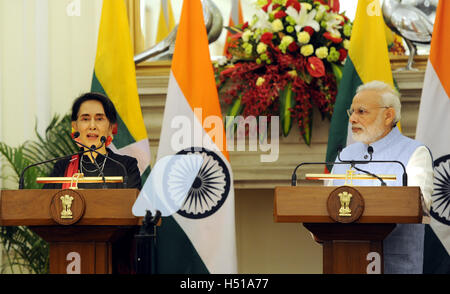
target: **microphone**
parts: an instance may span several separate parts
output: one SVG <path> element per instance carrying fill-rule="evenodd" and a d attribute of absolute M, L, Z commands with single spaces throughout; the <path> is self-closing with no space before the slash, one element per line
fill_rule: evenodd
<path fill-rule="evenodd" d="M 120 162 L 97 151 L 97 149 L 101 149 L 106 141 L 106 139 L 103 135 L 100 140 L 102 143 L 99 147 L 95 147 L 95 144 L 90 147 L 87 146 L 82 143 L 75 140 L 80 134 L 79 132 L 75 132 L 73 141 L 77 144 L 88 149 L 91 153 L 94 152 L 100 155 L 105 158 L 110 160 L 121 166 L 123 170 L 124 174 L 123 181 L 123 187 L 127 189 L 127 182 L 128 176 L 127 171 L 124 165 Z M 102 177 L 104 182 L 105 181 L 104 177 Z"/>
<path fill-rule="evenodd" d="M 360 170 L 355 167 L 355 164 L 359 164 L 378 163 L 395 163 L 401 165 L 402 169 L 403 169 L 402 182 L 402 186 L 407 186 L 407 181 L 408 183 L 407 177 L 406 168 L 403 163 L 397 160 L 372 160 L 372 156 L 374 152 L 374 150 L 372 146 L 368 146 L 367 152 L 369 153 L 370 157 L 370 159 L 361 161 L 362 160 L 342 160 L 340 157 L 340 151 L 339 148 L 343 147 L 339 145 L 338 147 L 338 158 L 340 162 L 345 162 L 343 163 L 351 164 L 355 169 Z M 381 181 L 383 186 L 385 186 L 386 185 L 383 180 L 375 175 L 371 174 L 371 175 L 376 177 Z M 365 172 L 367 172 L 363 170 L 359 171 Z"/>
<path fill-rule="evenodd" d="M 295 168 L 291 177 L 291 186 L 296 186 L 297 178 L 296 173 L 298 168 L 304 165 L 320 165 L 318 164 L 325 165 L 344 164 L 349 164 L 346 162 L 305 162 L 298 164 Z"/>
<path fill-rule="evenodd" d="M 93 162 L 99 172 L 99 174 L 102 178 L 103 184 L 102 188 L 105 189 L 106 189 L 106 182 L 103 171 L 100 167 L 95 159 L 93 161 Z M 96 145 L 91 145 L 90 149 L 89 147 L 89 151 L 90 153 L 92 158 L 94 158 L 93 154 L 93 151 L 98 149 L 102 148 L 105 142 L 106 142 L 106 139 L 103 135 L 100 140 L 102 144 L 98 147 L 94 146 Z M 80 134 L 79 132 L 75 132 L 73 136 L 74 139 L 78 138 Z M 74 141 L 78 143 L 80 142 Z"/>
<path fill-rule="evenodd" d="M 84 152 L 80 150 L 79 152 L 64 156 L 51 159 L 31 164 L 25 167 L 21 173 L 19 180 L 19 188 L 17 189 L 23 189 L 24 185 L 24 175 L 27 170 L 32 167 L 43 164 L 49 163 L 53 161 L 56 161 L 68 158 L 70 158 L 75 155 L 79 155 L 84 153 Z"/>

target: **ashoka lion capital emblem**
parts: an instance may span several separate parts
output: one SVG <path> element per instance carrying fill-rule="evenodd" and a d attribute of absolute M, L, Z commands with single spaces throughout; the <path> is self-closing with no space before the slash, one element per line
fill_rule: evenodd
<path fill-rule="evenodd" d="M 69 195 L 65 195 L 60 197 L 62 204 L 63 209 L 61 212 L 61 218 L 64 219 L 71 219 L 72 217 L 72 213 L 71 208 L 73 199 L 75 199 L 71 196 Z"/>
<path fill-rule="evenodd" d="M 352 197 L 352 194 L 351 194 L 346 191 L 338 194 L 340 201 L 341 206 L 339 210 L 339 216 L 351 216 L 350 202 Z"/>

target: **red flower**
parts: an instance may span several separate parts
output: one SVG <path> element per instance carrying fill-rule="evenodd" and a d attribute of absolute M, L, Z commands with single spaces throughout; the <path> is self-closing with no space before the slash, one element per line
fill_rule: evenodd
<path fill-rule="evenodd" d="M 273 0 L 268 0 L 268 3 L 261 8 L 266 12 L 268 11 L 268 8 L 272 1 Z"/>
<path fill-rule="evenodd" d="M 276 19 L 280 19 L 287 16 L 287 14 L 282 10 L 278 11 L 276 14 L 275 12 L 274 18 Z"/>
<path fill-rule="evenodd" d="M 267 45 L 271 44 L 272 42 L 273 34 L 269 32 L 267 32 L 262 35 L 261 36 L 261 42 Z"/>
<path fill-rule="evenodd" d="M 340 8 L 340 5 L 339 0 L 315 0 L 321 3 L 322 5 L 326 5 L 330 7 L 330 10 L 336 13 L 338 13 Z"/>
<path fill-rule="evenodd" d="M 346 50 L 342 48 L 338 50 L 340 54 L 339 61 L 341 61 L 341 62 L 346 59 L 348 52 L 347 54 L 347 50 Z"/>
<path fill-rule="evenodd" d="M 304 31 L 310 34 L 311 37 L 314 33 L 314 29 L 312 27 L 308 26 L 307 26 L 303 28 Z"/>
<path fill-rule="evenodd" d="M 340 5 L 339 0 L 329 0 L 328 3 L 329 1 L 329 6 L 330 6 L 332 11 L 336 13 L 338 13 L 340 9 Z"/>
<path fill-rule="evenodd" d="M 299 46 L 295 43 L 297 42 L 293 42 L 289 44 L 287 49 L 291 52 L 294 52 L 298 50 L 299 48 Z"/>
<path fill-rule="evenodd" d="M 292 6 L 298 11 L 296 12 L 300 12 L 301 8 L 301 7 L 300 3 L 296 0 L 288 0 L 286 4 L 286 7 Z"/>
<path fill-rule="evenodd" d="M 242 26 L 242 28 L 240 29 L 245 30 L 248 26 L 248 22 L 245 22 Z"/>
<path fill-rule="evenodd" d="M 327 39 L 330 40 L 334 43 L 341 43 L 343 39 L 339 37 L 333 37 L 331 33 L 330 32 L 326 32 L 322 35 Z"/>
<path fill-rule="evenodd" d="M 325 68 L 323 63 L 322 60 L 316 57 L 309 57 L 308 60 L 308 62 L 306 66 L 308 71 L 312 77 L 316 77 L 317 78 L 321 77 L 325 75 Z"/>

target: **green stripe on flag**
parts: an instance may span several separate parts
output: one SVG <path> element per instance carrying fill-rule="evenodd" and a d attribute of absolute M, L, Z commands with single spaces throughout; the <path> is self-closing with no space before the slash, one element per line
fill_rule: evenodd
<path fill-rule="evenodd" d="M 350 108 L 352 101 L 357 89 L 362 83 L 361 79 L 358 74 L 350 57 L 347 57 L 343 71 L 343 77 L 339 85 L 338 93 L 330 126 L 326 157 L 326 161 L 335 161 L 337 154 L 337 149 L 340 144 L 343 148 L 346 146 L 348 131 L 348 125 L 349 119 L 346 110 Z M 327 168 L 331 173 L 332 165 L 328 165 Z"/>
<path fill-rule="evenodd" d="M 172 216 L 168 217 L 163 217 L 161 226 L 157 228 L 156 247 L 157 252 L 156 269 L 158 274 L 209 274 L 209 271 L 184 231 L 178 224 Z"/>

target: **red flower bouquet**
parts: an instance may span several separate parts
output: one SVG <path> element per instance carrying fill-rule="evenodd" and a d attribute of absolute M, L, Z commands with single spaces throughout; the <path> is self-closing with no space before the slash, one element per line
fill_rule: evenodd
<path fill-rule="evenodd" d="M 221 97 L 230 105 L 227 116 L 279 116 L 283 135 L 287 136 L 296 121 L 305 142 L 309 145 L 311 141 L 312 117 L 313 107 L 317 107 L 324 118 L 331 118 L 336 97 L 342 67 L 347 56 L 352 24 L 344 14 L 339 14 L 339 0 L 258 0 L 257 4 L 261 9 L 255 14 L 250 22 L 239 27 L 229 28 L 234 34 L 230 41 L 227 59 L 223 62 L 215 62 L 216 81 Z"/>

